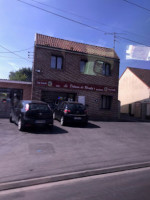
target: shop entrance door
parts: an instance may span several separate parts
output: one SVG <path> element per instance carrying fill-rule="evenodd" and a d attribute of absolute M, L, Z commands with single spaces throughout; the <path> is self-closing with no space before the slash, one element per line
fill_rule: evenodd
<path fill-rule="evenodd" d="M 58 92 L 46 91 L 42 91 L 41 98 L 41 100 L 47 103 L 51 106 L 52 110 L 58 103 L 59 105 L 59 102 L 64 101 L 75 101 L 76 99 L 76 93 L 72 93 Z"/>

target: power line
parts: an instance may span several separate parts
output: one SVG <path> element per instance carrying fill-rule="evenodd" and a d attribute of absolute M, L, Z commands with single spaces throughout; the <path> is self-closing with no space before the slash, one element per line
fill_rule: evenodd
<path fill-rule="evenodd" d="M 149 12 L 150 12 L 150 9 L 144 7 L 134 3 L 127 0 L 122 0 L 124 1 L 135 6 L 145 10 Z"/>
<path fill-rule="evenodd" d="M 18 57 L 27 61 L 30 62 L 29 60 L 17 54 L 12 51 L 11 51 L 5 47 L 0 44 L 0 47 L 15 55 Z"/>
<path fill-rule="evenodd" d="M 62 18 L 73 22 L 79 24 L 90 28 L 104 33 L 107 34 L 113 34 L 114 36 L 114 33 L 107 32 L 103 30 L 101 30 L 97 28 L 83 23 L 69 18 L 58 14 L 45 9 L 39 7 L 29 3 L 25 2 L 21 0 L 17 0 L 20 2 L 30 6 L 46 12 Z M 119 36 L 116 36 L 115 34 L 114 39 L 115 42 L 116 37 L 129 41 L 135 43 L 146 46 L 150 47 L 150 45 L 143 44 L 143 43 L 132 40 L 131 39 Z"/>
<path fill-rule="evenodd" d="M 25 51 L 30 49 L 34 47 L 29 47 L 29 48 L 16 51 L 12 51 L 13 53 Z M 1 53 L 11 53 L 7 51 L 8 52 L 0 52 Z"/>
<path fill-rule="evenodd" d="M 72 21 L 73 22 L 87 27 L 98 31 L 101 32 L 105 33 L 106 32 L 102 30 L 95 27 L 89 25 L 76 20 L 66 17 L 62 15 L 60 15 L 51 11 L 44 9 L 29 3 L 25 2 L 21 0 L 16 0 L 18 1 L 25 4 L 38 9 L 46 12 L 54 15 L 60 17 L 69 21 Z"/>
<path fill-rule="evenodd" d="M 0 54 L 0 58 L 5 58 L 18 59 L 24 59 L 22 58 L 18 58 L 6 56 L 1 56 Z"/>
<path fill-rule="evenodd" d="M 125 37 L 119 36 L 116 37 L 122 39 L 123 39 L 127 41 L 128 41 L 139 44 L 145 46 L 150 47 L 150 45 L 147 45 L 140 42 L 135 41 Z"/>
<path fill-rule="evenodd" d="M 92 21 L 100 25 L 110 27 L 115 28 L 115 29 L 119 27 L 117 27 L 110 25 L 105 24 L 93 19 L 85 17 L 86 16 L 77 15 L 76 13 L 68 11 L 68 10 L 61 9 L 57 7 L 52 6 L 48 4 L 43 3 L 36 0 L 30 0 L 41 5 L 51 8 L 55 9 L 59 11 L 73 15 L 80 18 Z M 131 32 L 123 29 L 119 28 L 122 32 L 123 31 L 129 34 L 133 34 L 139 37 L 146 37 L 141 35 L 140 35 L 136 33 Z"/>
<path fill-rule="evenodd" d="M 60 9 L 56 7 L 43 3 L 40 2 L 35 0 L 30 0 L 32 1 L 39 4 L 44 5 L 44 6 L 49 7 L 62 12 L 67 13 L 68 13 L 77 17 L 82 18 L 88 20 L 90 20 L 105 26 L 109 26 L 107 24 L 101 23 L 99 21 L 92 19 L 88 18 L 84 16 L 79 15 L 73 12 L 71 12 L 67 10 Z"/>
<path fill-rule="evenodd" d="M 107 33 L 105 34 L 113 35 L 114 40 L 113 41 L 113 49 L 115 49 L 115 45 L 117 40 L 115 39 L 117 39 L 117 35 L 123 34 L 125 33 L 120 33 L 115 32 L 111 33 Z"/>

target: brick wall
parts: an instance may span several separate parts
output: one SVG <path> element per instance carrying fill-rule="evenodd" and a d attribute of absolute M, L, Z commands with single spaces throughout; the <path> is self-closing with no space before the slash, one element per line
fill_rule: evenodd
<path fill-rule="evenodd" d="M 0 82 L 0 88 L 7 88 L 22 89 L 23 91 L 23 99 L 26 100 L 30 100 L 31 98 L 31 89 L 32 85 L 30 84 L 24 84 L 26 83 L 22 84 L 23 83 L 20 84 L 19 82 L 13 83 L 12 81 L 8 82 L 3 81 L 5 82 Z"/>
<path fill-rule="evenodd" d="M 119 66 L 119 60 L 115 59 L 108 58 L 88 55 L 74 53 L 74 52 L 61 51 L 47 48 L 37 47 L 35 48 L 34 57 L 33 77 L 32 94 L 32 99 L 41 100 L 41 91 L 43 90 L 67 92 L 72 92 L 77 93 L 77 96 L 85 96 L 86 102 L 89 106 L 88 107 L 88 112 L 92 119 L 113 119 L 117 118 L 118 114 L 118 88 Z M 45 87 L 37 86 L 35 81 L 39 79 L 43 79 L 56 80 L 70 82 L 78 83 L 91 84 L 106 86 L 116 87 L 117 91 L 114 93 L 106 93 L 90 91 L 65 89 L 51 88 L 49 89 Z M 111 64 L 111 76 L 96 76 L 81 74 L 80 71 L 80 61 L 81 59 L 93 61 L 97 60 L 106 61 Z M 51 69 L 50 67 L 51 59 L 51 55 L 57 55 L 63 57 L 63 69 L 61 70 Z M 101 95 L 111 95 L 113 98 L 111 110 L 103 110 L 100 108 L 101 104 Z M 40 70 L 40 73 L 36 72 L 36 70 Z"/>

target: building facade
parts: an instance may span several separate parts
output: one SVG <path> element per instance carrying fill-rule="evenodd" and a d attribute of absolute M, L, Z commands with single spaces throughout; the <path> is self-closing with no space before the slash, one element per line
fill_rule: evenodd
<path fill-rule="evenodd" d="M 146 69 L 133 68 L 129 67 L 125 70 L 125 71 L 120 78 L 119 83 L 119 99 L 121 103 L 121 113 L 123 113 L 135 116 L 136 117 L 145 119 L 146 118 L 150 118 L 150 70 Z"/>
<path fill-rule="evenodd" d="M 44 101 L 48 103 L 52 106 L 62 100 L 79 101 L 87 106 L 88 113 L 91 119 L 117 119 L 118 115 L 118 88 L 119 66 L 119 59 L 114 50 L 112 49 L 94 46 L 56 38 L 43 35 L 39 34 L 36 34 L 34 53 L 34 62 L 32 76 L 32 99 Z"/>
<path fill-rule="evenodd" d="M 0 117 L 9 117 L 11 102 L 13 102 L 13 99 L 16 98 L 20 99 L 29 100 L 31 99 L 31 89 L 32 83 L 30 82 L 18 81 L 2 80 L 1 78 L 0 83 Z"/>

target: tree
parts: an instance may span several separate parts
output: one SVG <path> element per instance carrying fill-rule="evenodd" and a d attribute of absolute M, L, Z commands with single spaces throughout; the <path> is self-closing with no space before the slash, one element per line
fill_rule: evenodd
<path fill-rule="evenodd" d="M 12 70 L 9 74 L 9 80 L 24 81 L 31 81 L 32 79 L 32 72 L 31 68 L 23 68 L 16 71 L 17 72 L 12 72 Z"/>

